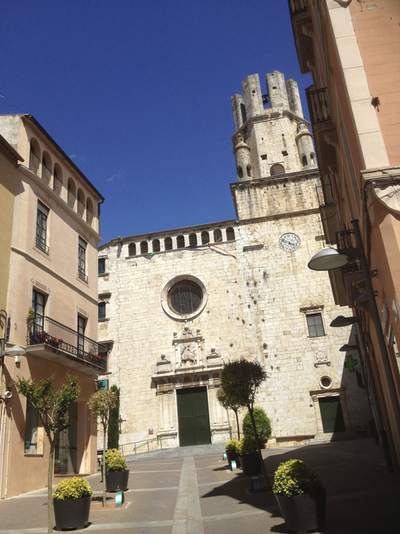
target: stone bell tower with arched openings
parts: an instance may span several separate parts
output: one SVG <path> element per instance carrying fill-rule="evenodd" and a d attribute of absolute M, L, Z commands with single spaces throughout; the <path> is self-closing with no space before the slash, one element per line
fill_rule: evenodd
<path fill-rule="evenodd" d="M 297 83 L 293 80 L 285 81 L 284 75 L 277 71 L 266 75 L 267 94 L 262 95 L 260 83 L 258 74 L 248 76 L 242 83 L 243 95 L 236 95 L 231 98 L 232 104 L 235 128 L 235 133 L 232 138 L 236 163 L 237 176 L 239 181 L 265 178 L 275 175 L 317 168 L 311 132 L 309 130 L 309 124 L 304 118 Z M 270 106 L 264 109 L 268 102 Z"/>

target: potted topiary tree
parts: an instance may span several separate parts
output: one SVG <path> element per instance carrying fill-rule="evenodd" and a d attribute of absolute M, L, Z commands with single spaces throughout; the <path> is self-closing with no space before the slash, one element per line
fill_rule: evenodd
<path fill-rule="evenodd" d="M 248 475 L 252 475 L 257 474 L 261 472 L 261 463 L 259 457 L 257 445 L 256 440 L 252 437 L 243 437 L 239 444 L 239 449 L 240 461 L 243 472 L 243 474 Z"/>
<path fill-rule="evenodd" d="M 92 491 L 90 485 L 86 480 L 79 477 L 74 477 L 71 479 L 66 479 L 61 481 L 55 489 L 53 496 L 53 500 L 56 528 L 57 530 L 70 529 L 83 529 L 88 524 Z"/>
<path fill-rule="evenodd" d="M 270 420 L 262 408 L 254 408 L 253 413 L 257 434 L 258 439 L 261 447 L 264 448 L 270 437 L 272 432 L 271 428 L 271 424 Z M 243 420 L 242 426 L 243 432 L 244 437 L 254 437 L 253 428 L 250 413 L 248 411 Z"/>
<path fill-rule="evenodd" d="M 273 491 L 276 495 L 277 501 L 288 530 L 299 531 L 307 531 L 320 529 L 325 525 L 325 518 L 326 491 L 317 472 L 302 461 L 297 459 L 292 459 L 285 462 L 281 463 L 276 472 L 274 478 Z"/>
<path fill-rule="evenodd" d="M 231 461 L 235 461 L 237 466 L 240 466 L 239 451 L 239 446 L 240 442 L 237 440 L 230 440 L 226 445 L 225 449 L 226 451 L 228 461 L 231 468 L 232 469 Z"/>
<path fill-rule="evenodd" d="M 128 488 L 129 470 L 127 469 L 127 465 L 120 451 L 116 449 L 108 449 L 105 456 L 106 472 L 106 487 L 108 492 L 124 491 Z"/>

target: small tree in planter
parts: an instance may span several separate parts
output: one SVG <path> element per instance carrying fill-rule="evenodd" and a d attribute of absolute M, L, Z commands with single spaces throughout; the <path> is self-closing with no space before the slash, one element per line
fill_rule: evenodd
<path fill-rule="evenodd" d="M 266 483 L 266 488 L 271 489 L 271 487 L 262 457 L 260 444 L 257 435 L 256 426 L 254 418 L 254 407 L 255 397 L 258 389 L 268 376 L 259 362 L 253 361 L 247 361 L 244 357 L 239 360 L 230 362 L 224 365 L 220 375 L 221 381 L 221 385 L 226 395 L 228 402 L 247 407 L 250 415 L 254 437 L 256 441 L 259 457 Z"/>
<path fill-rule="evenodd" d="M 262 408 L 254 408 L 253 413 L 257 434 L 257 436 L 261 446 L 265 449 L 265 444 L 266 444 L 271 435 L 271 425 L 270 420 Z M 251 419 L 249 411 L 245 416 L 242 423 L 243 433 L 245 437 L 254 437 L 252 424 Z"/>
<path fill-rule="evenodd" d="M 101 389 L 93 394 L 89 400 L 88 405 L 93 417 L 97 420 L 98 417 L 103 427 L 103 447 L 102 464 L 103 486 L 103 498 L 102 502 L 104 508 L 106 505 L 106 479 L 104 470 L 105 466 L 105 454 L 107 430 L 108 428 L 110 410 L 116 406 L 117 399 L 115 393 L 110 390 Z"/>
<path fill-rule="evenodd" d="M 257 444 L 254 435 L 250 437 L 244 437 L 240 442 L 238 448 L 240 459 L 241 464 L 244 474 L 251 475 L 260 473 L 261 469 L 261 464 L 260 459 L 258 453 Z"/>
<path fill-rule="evenodd" d="M 225 410 L 231 409 L 235 414 L 236 419 L 237 427 L 238 440 L 240 440 L 240 428 L 238 416 L 238 412 L 240 407 L 240 405 L 234 402 L 229 402 L 229 401 L 225 392 L 224 391 L 222 387 L 218 392 L 217 394 L 217 398 L 223 408 L 227 409 Z"/>
<path fill-rule="evenodd" d="M 88 522 L 89 516 L 92 491 L 90 485 L 85 479 L 78 477 L 74 477 L 71 479 L 66 479 L 61 481 L 55 489 L 53 502 L 54 506 L 56 526 L 56 530 L 69 529 L 83 529 Z"/>
<path fill-rule="evenodd" d="M 317 472 L 302 461 L 297 459 L 292 459 L 280 464 L 274 476 L 273 492 L 275 493 L 280 509 L 288 530 L 299 531 L 307 531 L 320 529 L 324 526 L 325 518 L 326 491 L 323 487 L 323 484 Z"/>
<path fill-rule="evenodd" d="M 48 534 L 52 534 L 53 530 L 52 484 L 54 465 L 54 455 L 56 440 L 60 431 L 69 427 L 69 408 L 72 402 L 78 398 L 80 393 L 80 388 L 78 384 L 78 378 L 67 375 L 67 380 L 55 394 L 52 385 L 53 375 L 48 379 L 37 382 L 32 378 L 26 379 L 19 377 L 15 383 L 17 391 L 28 399 L 37 410 L 50 445 L 49 455 L 48 476 Z"/>
<path fill-rule="evenodd" d="M 129 471 L 126 463 L 120 451 L 116 449 L 108 449 L 105 456 L 106 474 L 106 481 L 107 491 L 112 492 L 119 491 L 124 491 L 128 488 Z"/>

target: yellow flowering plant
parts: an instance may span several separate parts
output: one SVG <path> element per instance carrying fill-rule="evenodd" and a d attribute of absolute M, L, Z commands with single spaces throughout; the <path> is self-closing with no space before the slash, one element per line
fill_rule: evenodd
<path fill-rule="evenodd" d="M 127 465 L 120 451 L 116 449 L 108 449 L 105 455 L 106 468 L 108 472 L 121 472 L 127 470 Z"/>
<path fill-rule="evenodd" d="M 54 498 L 59 500 L 74 499 L 78 499 L 87 496 L 91 496 L 93 493 L 90 486 L 89 482 L 84 479 L 80 477 L 74 477 L 71 479 L 66 479 L 61 481 L 56 487 L 53 496 Z"/>
<path fill-rule="evenodd" d="M 225 447 L 226 451 L 230 452 L 231 453 L 238 453 L 239 451 L 239 443 L 241 443 L 237 440 L 231 440 L 229 441 L 228 441 Z"/>
<path fill-rule="evenodd" d="M 275 473 L 274 478 L 273 491 L 275 494 L 289 497 L 296 496 L 311 492 L 319 489 L 323 487 L 323 484 L 317 472 L 302 461 L 297 459 L 292 459 L 285 462 L 281 463 Z"/>

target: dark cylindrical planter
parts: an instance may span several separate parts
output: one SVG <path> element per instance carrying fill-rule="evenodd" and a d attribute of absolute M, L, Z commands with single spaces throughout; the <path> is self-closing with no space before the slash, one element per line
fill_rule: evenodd
<path fill-rule="evenodd" d="M 246 455 L 244 456 L 240 456 L 240 460 L 243 472 L 243 474 L 248 475 L 252 475 L 257 474 L 261 472 L 261 465 L 258 453 Z"/>
<path fill-rule="evenodd" d="M 54 511 L 56 526 L 56 530 L 60 531 L 64 529 L 83 529 L 86 525 L 88 523 L 90 510 L 91 496 L 90 495 L 76 499 L 66 499 L 62 500 L 58 499 L 53 499 Z"/>
<path fill-rule="evenodd" d="M 129 469 L 121 472 L 106 472 L 106 491 L 109 492 L 124 491 L 128 489 Z"/>
<path fill-rule="evenodd" d="M 308 494 L 291 497 L 276 495 L 277 501 L 287 528 L 289 530 L 300 532 L 315 530 L 323 528 L 325 524 L 326 494 L 326 490 L 322 487 L 321 489 Z"/>
<path fill-rule="evenodd" d="M 231 463 L 233 459 L 236 463 L 237 467 L 238 467 L 241 465 L 239 455 L 235 452 L 231 452 L 227 450 L 226 449 L 227 458 L 230 466 L 231 468 Z"/>

